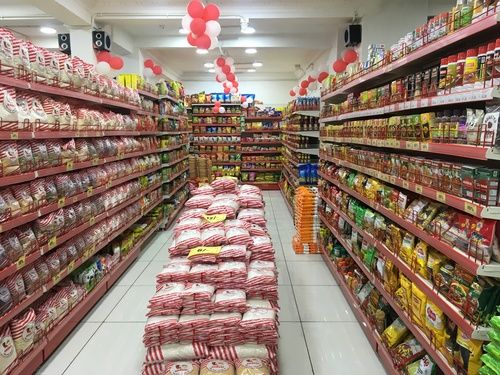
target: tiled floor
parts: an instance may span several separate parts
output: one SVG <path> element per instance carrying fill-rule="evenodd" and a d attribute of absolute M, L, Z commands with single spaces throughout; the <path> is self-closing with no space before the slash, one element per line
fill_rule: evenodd
<path fill-rule="evenodd" d="M 292 218 L 284 202 L 280 192 L 265 192 L 268 226 L 277 254 L 279 272 L 280 316 L 280 348 L 279 355 L 281 375 L 336 375 L 369 373 L 373 375 L 386 374 L 370 346 L 340 290 L 319 255 L 297 255 L 293 252 L 291 244 L 294 231 Z M 154 291 L 155 276 L 167 260 L 167 247 L 170 243 L 171 231 L 158 234 L 112 290 L 108 293 L 38 372 L 45 375 L 86 375 L 92 373 L 103 375 L 139 375 L 145 351 L 142 344 L 142 338 L 147 302 Z"/>

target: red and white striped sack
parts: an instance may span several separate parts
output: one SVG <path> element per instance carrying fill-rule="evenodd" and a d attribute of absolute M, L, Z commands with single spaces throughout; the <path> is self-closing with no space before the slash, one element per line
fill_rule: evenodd
<path fill-rule="evenodd" d="M 7 374 L 17 363 L 17 355 L 15 345 L 11 333 L 10 329 L 7 323 L 0 332 L 0 340 L 1 344 L 0 347 L 0 373 Z"/>
<path fill-rule="evenodd" d="M 180 221 L 178 222 L 174 229 L 174 233 L 175 235 L 179 235 L 182 231 L 186 230 L 190 230 L 201 229 L 202 223 L 202 219 L 200 218 L 187 218 Z"/>
<path fill-rule="evenodd" d="M 276 285 L 277 281 L 276 272 L 272 270 L 268 269 L 260 269 L 250 268 L 248 271 L 248 276 L 246 281 L 245 286 L 247 290 L 252 287 L 257 288 L 262 286 L 271 285 Z"/>
<path fill-rule="evenodd" d="M 194 248 L 202 245 L 201 235 L 201 231 L 196 229 L 191 230 L 186 230 L 180 233 L 174 237 L 175 243 L 175 247 L 179 250 L 186 250 Z"/>
<path fill-rule="evenodd" d="M 248 248 L 252 253 L 263 252 L 274 252 L 274 251 L 271 239 L 269 236 L 255 236 L 253 237 L 252 238 L 252 244 L 249 245 Z"/>
<path fill-rule="evenodd" d="M 19 65 L 22 65 L 22 60 L 19 51 L 21 44 L 22 40 L 17 38 L 14 36 L 12 36 L 11 39 L 13 55 L 13 64 L 16 68 L 16 71 Z"/>
<path fill-rule="evenodd" d="M 241 336 L 239 333 L 239 324 L 242 317 L 241 313 L 235 312 L 231 312 L 227 313 L 223 312 L 215 312 L 210 317 L 209 334 L 208 343 L 210 346 L 231 345 L 235 345 L 241 342 Z"/>
<path fill-rule="evenodd" d="M 209 315 L 213 313 L 213 303 L 210 301 L 192 301 L 190 302 L 185 302 L 183 307 L 181 311 L 181 315 L 196 315 L 205 314 Z"/>
<path fill-rule="evenodd" d="M 146 323 L 143 338 L 143 342 L 146 347 L 157 345 L 161 345 L 169 342 L 173 342 L 177 336 L 178 323 L 179 315 L 167 315 L 165 316 L 159 316 L 149 317 Z"/>
<path fill-rule="evenodd" d="M 257 260 L 255 261 L 251 261 L 249 265 L 249 269 L 264 270 L 268 270 L 272 271 L 276 274 L 277 274 L 277 270 L 275 262 L 269 261 L 263 261 Z"/>
<path fill-rule="evenodd" d="M 4 28 L 0 28 L 0 63 L 1 67 L 0 71 L 4 72 L 3 74 L 10 76 L 12 76 L 14 72 L 12 68 L 14 67 L 14 62 L 13 41 L 14 37 L 11 31 Z"/>
<path fill-rule="evenodd" d="M 248 358 L 244 359 L 237 359 L 235 362 L 236 371 L 236 375 L 270 375 L 271 373 L 269 362 L 268 360 L 256 358 Z"/>
<path fill-rule="evenodd" d="M 143 366 L 141 370 L 141 375 L 165 375 L 166 371 L 166 364 L 164 363 L 155 363 L 153 364 L 143 364 Z"/>
<path fill-rule="evenodd" d="M 219 359 L 205 359 L 200 364 L 200 375 L 235 375 L 235 371 L 234 366 L 232 361 L 223 360 Z"/>
<path fill-rule="evenodd" d="M 239 193 L 240 195 L 244 195 L 249 194 L 258 195 L 262 196 L 262 192 L 261 189 L 256 186 L 252 185 L 241 185 L 239 189 Z"/>
<path fill-rule="evenodd" d="M 216 227 L 212 228 L 208 228 L 201 231 L 201 241 L 203 246 L 220 246 L 226 244 L 226 235 L 225 231 L 223 227 Z"/>
<path fill-rule="evenodd" d="M 249 232 L 251 236 L 267 236 L 268 234 L 266 228 L 255 224 L 251 224 L 248 229 Z"/>
<path fill-rule="evenodd" d="M 35 322 L 36 316 L 35 311 L 31 308 L 30 308 L 20 315 L 14 318 L 10 322 L 10 327 L 16 351 L 18 357 L 22 357 L 24 355 L 30 350 L 32 346 L 34 341 L 35 327 Z"/>
<path fill-rule="evenodd" d="M 225 228 L 226 230 L 230 228 L 238 228 L 249 229 L 251 225 L 251 224 L 244 220 L 236 219 L 232 219 L 230 220 L 226 220 L 224 223 Z"/>
<path fill-rule="evenodd" d="M 215 264 L 193 264 L 189 272 L 189 282 L 196 283 L 209 283 L 214 282 L 219 267 Z"/>
<path fill-rule="evenodd" d="M 240 334 L 245 338 L 247 342 L 254 342 L 266 345 L 277 345 L 279 337 L 278 332 L 278 327 L 275 310 L 269 309 L 250 309 L 244 314 L 240 324 Z"/>
<path fill-rule="evenodd" d="M 189 279 L 189 271 L 191 267 L 189 263 L 170 263 L 165 265 L 161 272 L 156 276 L 156 280 L 157 284 L 176 282 L 187 282 Z"/>
<path fill-rule="evenodd" d="M 205 195 L 196 195 L 192 197 L 186 201 L 185 206 L 186 207 L 190 209 L 201 208 L 207 209 L 212 203 L 214 199 L 214 195 L 209 195 L 203 194 Z"/>
<path fill-rule="evenodd" d="M 220 358 L 228 360 L 234 361 L 238 359 L 253 358 L 266 359 L 270 358 L 268 349 L 265 345 L 257 344 L 252 344 L 248 343 L 246 344 L 231 346 L 216 346 L 210 347 L 210 351 L 209 354 L 210 358 Z"/>
<path fill-rule="evenodd" d="M 26 71 L 30 71 L 31 69 L 31 65 L 30 50 L 29 46 L 30 42 L 23 40 L 19 40 L 19 46 L 17 52 L 17 57 L 16 54 L 16 47 L 14 47 L 15 56 L 15 60 L 17 63 L 17 65 L 22 65 Z M 35 56 L 33 52 L 33 60 Z"/>
<path fill-rule="evenodd" d="M 233 192 L 236 188 L 237 184 L 237 180 L 232 178 L 225 177 L 221 177 L 213 181 L 210 185 L 216 192 Z"/>
<path fill-rule="evenodd" d="M 208 357 L 209 351 L 207 345 L 203 343 L 174 343 L 172 344 L 167 344 L 160 346 L 156 346 L 148 348 L 144 362 L 147 364 L 164 363 L 168 361 L 189 360 L 199 359 Z"/>
<path fill-rule="evenodd" d="M 242 313 L 246 311 L 246 294 L 244 290 L 238 289 L 218 289 L 215 294 L 214 303 L 214 312 L 240 312 Z"/>
<path fill-rule="evenodd" d="M 18 119 L 18 109 L 16 99 L 16 91 L 14 87 L 8 86 L 0 85 L 0 130 L 16 130 L 19 128 Z"/>
<path fill-rule="evenodd" d="M 219 264 L 216 281 L 215 279 L 217 288 L 223 288 L 228 289 L 237 288 L 245 283 L 247 278 L 247 268 L 245 262 L 223 262 Z"/>
<path fill-rule="evenodd" d="M 225 214 L 227 219 L 234 219 L 239 208 L 239 205 L 236 201 L 227 199 L 221 200 L 214 200 L 211 204 L 207 209 L 207 215 Z"/>
<path fill-rule="evenodd" d="M 207 185 L 204 185 L 190 191 L 193 196 L 196 195 L 214 195 L 214 190 L 211 186 Z"/>
<path fill-rule="evenodd" d="M 233 228 L 235 227 L 227 229 L 226 234 L 227 244 L 234 245 L 251 245 L 253 242 L 249 232 L 246 229 L 242 228 Z"/>
<path fill-rule="evenodd" d="M 254 252 L 256 253 L 252 253 L 251 256 L 250 260 L 253 261 L 257 260 L 266 261 L 276 262 L 275 254 L 274 252 Z"/>
<path fill-rule="evenodd" d="M 178 341 L 182 342 L 186 341 L 199 342 L 206 342 L 208 338 L 208 333 L 209 321 L 210 315 L 207 314 L 185 315 L 184 314 L 179 317 L 178 326 Z"/>
<path fill-rule="evenodd" d="M 167 307 L 178 308 L 182 307 L 182 294 L 185 289 L 185 284 L 180 282 L 168 282 L 166 283 L 160 282 L 156 284 L 160 286 L 154 296 L 150 298 L 147 308 L 160 307 Z"/>
<path fill-rule="evenodd" d="M 260 209 L 249 208 L 245 209 L 242 209 L 238 214 L 238 219 L 244 220 L 250 223 L 251 224 L 255 224 L 260 226 L 265 227 L 266 223 L 265 214 L 263 209 Z"/>
<path fill-rule="evenodd" d="M 246 257 L 247 247 L 244 245 L 223 245 L 218 257 L 218 262 L 235 261 L 240 261 L 244 262 Z"/>
<path fill-rule="evenodd" d="M 241 208 L 262 208 L 264 207 L 264 203 L 262 199 L 262 196 L 257 194 L 240 194 L 238 197 L 238 201 L 240 205 Z"/>

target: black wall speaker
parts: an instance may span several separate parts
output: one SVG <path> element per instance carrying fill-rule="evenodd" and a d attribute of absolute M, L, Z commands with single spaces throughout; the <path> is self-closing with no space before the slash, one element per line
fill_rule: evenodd
<path fill-rule="evenodd" d="M 61 33 L 63 34 L 58 34 L 58 43 L 60 51 L 68 55 L 71 55 L 70 33 Z"/>
<path fill-rule="evenodd" d="M 351 24 L 346 27 L 344 34 L 344 38 L 345 46 L 348 47 L 356 46 L 360 44 L 362 40 L 362 25 L 360 24 Z"/>
<path fill-rule="evenodd" d="M 92 33 L 93 47 L 95 50 L 102 51 L 110 51 L 111 47 L 111 37 L 104 31 L 93 31 Z"/>

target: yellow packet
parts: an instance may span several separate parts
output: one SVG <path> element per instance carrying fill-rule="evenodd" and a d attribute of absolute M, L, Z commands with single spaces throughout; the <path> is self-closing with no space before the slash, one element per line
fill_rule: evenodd
<path fill-rule="evenodd" d="M 427 279 L 429 278 L 427 267 L 427 260 L 428 244 L 423 241 L 419 241 L 415 247 L 414 251 L 415 265 L 415 271 L 422 276 Z"/>
<path fill-rule="evenodd" d="M 390 348 L 394 347 L 400 343 L 409 331 L 399 317 L 393 323 L 386 328 L 382 334 L 382 337 L 387 344 Z"/>
<path fill-rule="evenodd" d="M 444 345 L 445 315 L 436 305 L 429 300 L 427 300 L 425 310 L 425 322 L 427 329 L 433 333 L 435 337 L 436 342 L 434 343 L 438 346 Z"/>
<path fill-rule="evenodd" d="M 412 257 L 415 245 L 415 237 L 414 235 L 410 233 L 406 233 L 402 241 L 401 249 L 399 254 L 400 258 L 408 264 L 411 265 L 412 261 Z"/>
<path fill-rule="evenodd" d="M 425 311 L 427 299 L 426 295 L 414 284 L 412 284 L 411 311 L 413 320 L 421 327 L 424 327 L 425 315 Z"/>

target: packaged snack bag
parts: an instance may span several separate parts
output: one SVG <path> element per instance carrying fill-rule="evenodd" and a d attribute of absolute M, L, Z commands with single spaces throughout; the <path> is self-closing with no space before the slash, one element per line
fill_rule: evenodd
<path fill-rule="evenodd" d="M 445 319 L 446 318 L 443 312 L 433 303 L 429 300 L 427 300 L 425 310 L 425 324 L 427 328 L 432 332 L 436 340 L 435 345 L 439 346 L 443 344 L 444 340 Z"/>
<path fill-rule="evenodd" d="M 7 373 L 17 361 L 17 355 L 16 350 L 12 336 L 11 331 L 7 323 L 0 332 L 0 373 Z"/>
<path fill-rule="evenodd" d="M 404 337 L 409 331 L 399 317 L 393 323 L 386 328 L 382 334 L 382 337 L 387 344 L 390 348 L 394 347 L 402 341 Z"/>
<path fill-rule="evenodd" d="M 265 360 L 257 358 L 249 358 L 245 359 L 236 361 L 236 375 L 270 375 L 270 370 Z"/>
<path fill-rule="evenodd" d="M 427 296 L 414 284 L 412 284 L 412 290 L 411 305 L 410 305 L 412 316 L 413 321 L 419 325 L 420 327 L 424 327 L 425 317 L 425 309 L 427 300 Z"/>
<path fill-rule="evenodd" d="M 201 363 L 200 375 L 235 375 L 234 367 L 232 363 L 226 360 L 210 359 L 211 360 L 206 360 Z"/>

